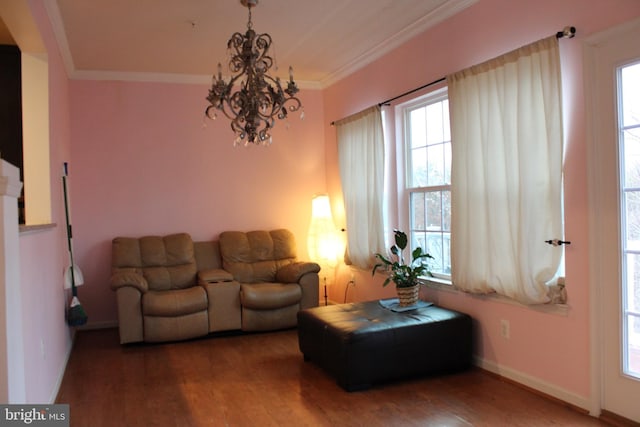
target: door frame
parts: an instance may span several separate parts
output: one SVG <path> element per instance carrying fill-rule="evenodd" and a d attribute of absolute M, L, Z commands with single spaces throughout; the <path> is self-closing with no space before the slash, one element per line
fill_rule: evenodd
<path fill-rule="evenodd" d="M 611 77 L 616 78 L 612 70 L 601 69 L 603 55 L 599 49 L 603 44 L 640 31 L 640 19 L 635 19 L 610 29 L 588 37 L 584 45 L 584 75 L 588 172 L 589 220 L 589 262 L 590 322 L 590 367 L 591 401 L 590 414 L 598 417 L 605 408 L 604 384 L 605 366 L 604 343 L 605 337 L 605 308 L 606 304 L 603 286 L 612 279 L 607 273 L 607 263 L 613 263 L 618 272 L 617 277 L 621 280 L 620 256 L 621 252 L 619 242 L 615 250 L 606 244 L 611 241 L 612 229 L 601 225 L 613 220 L 611 216 L 615 214 L 615 237 L 620 238 L 620 219 L 619 190 L 615 195 L 611 195 L 612 185 L 618 186 L 619 152 L 617 144 L 614 154 L 598 143 L 604 134 L 617 139 L 617 135 L 609 135 L 610 128 L 606 124 L 616 120 L 617 112 L 617 105 L 611 104 L 604 106 L 601 97 L 604 73 L 611 71 Z M 615 184 L 612 183 L 612 162 L 615 162 Z M 618 202 L 613 206 L 607 205 L 614 196 Z M 611 159 L 612 154 L 616 159 Z"/>

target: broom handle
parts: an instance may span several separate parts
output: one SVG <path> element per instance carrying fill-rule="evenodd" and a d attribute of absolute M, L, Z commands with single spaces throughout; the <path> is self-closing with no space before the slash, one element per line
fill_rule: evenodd
<path fill-rule="evenodd" d="M 77 288 L 75 284 L 74 260 L 73 256 L 72 243 L 72 227 L 70 223 L 69 206 L 67 185 L 68 167 L 67 162 L 63 162 L 63 188 L 65 207 L 65 216 L 67 228 L 68 251 L 70 255 L 70 259 L 71 267 L 70 265 L 72 295 L 77 298 Z"/>

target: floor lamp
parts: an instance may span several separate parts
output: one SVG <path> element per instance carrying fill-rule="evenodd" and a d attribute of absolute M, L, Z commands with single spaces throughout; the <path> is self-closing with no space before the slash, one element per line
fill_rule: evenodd
<path fill-rule="evenodd" d="M 327 282 L 332 283 L 334 277 L 330 277 L 330 273 L 335 274 L 334 270 L 337 264 L 340 243 L 340 239 L 332 217 L 329 198 L 327 194 L 318 194 L 313 197 L 312 202 L 312 212 L 308 238 L 308 251 L 310 259 L 321 266 L 321 276 L 323 280 L 324 290 L 325 305 L 328 305 L 327 288 Z"/>

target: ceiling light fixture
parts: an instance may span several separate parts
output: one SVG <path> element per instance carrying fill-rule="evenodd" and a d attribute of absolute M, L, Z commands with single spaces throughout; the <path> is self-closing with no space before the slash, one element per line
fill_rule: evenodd
<path fill-rule="evenodd" d="M 289 80 L 284 91 L 278 77 L 274 78 L 267 74 L 275 61 L 269 54 L 269 49 L 272 43 L 272 38 L 268 33 L 258 34 L 252 29 L 251 8 L 257 6 L 259 0 L 239 0 L 248 10 L 247 32 L 243 35 L 239 31 L 233 34 L 227 44 L 230 59 L 229 66 L 232 76 L 228 84 L 222 77 L 222 65 L 218 63 L 217 78 L 214 74 L 207 99 L 210 103 L 205 112 L 208 117 L 215 120 L 217 116 L 216 110 L 222 111 L 231 121 L 231 127 L 236 135 L 233 146 L 254 144 L 259 145 L 268 145 L 272 143 L 270 131 L 274 126 L 276 117 L 281 120 L 287 118 L 289 112 L 295 112 L 302 109 L 300 118 L 305 118 L 301 102 L 295 95 L 299 90 L 293 78 L 293 70 L 289 66 Z M 240 84 L 237 90 L 233 91 L 236 84 Z"/>

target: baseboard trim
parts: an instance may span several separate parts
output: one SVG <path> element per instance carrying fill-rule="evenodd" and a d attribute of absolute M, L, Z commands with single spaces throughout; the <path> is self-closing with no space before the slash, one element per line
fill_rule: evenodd
<path fill-rule="evenodd" d="M 569 406 L 578 411 L 588 414 L 591 403 L 590 399 L 549 383 L 540 379 L 510 368 L 502 366 L 494 362 L 488 361 L 481 358 L 475 357 L 474 364 L 480 368 L 513 382 L 517 385 L 528 389 L 531 391 Z"/>
<path fill-rule="evenodd" d="M 599 417 L 600 420 L 609 424 L 613 426 L 620 427 L 640 427 L 640 423 L 621 416 L 612 412 L 603 409 Z"/>
<path fill-rule="evenodd" d="M 93 330 L 104 329 L 117 328 L 118 326 L 118 322 L 116 321 L 105 321 L 101 322 L 98 322 L 88 323 L 82 326 L 76 327 L 77 330 Z"/>

